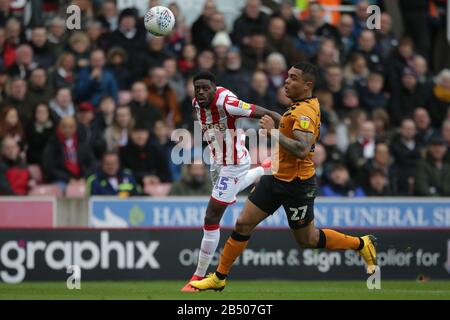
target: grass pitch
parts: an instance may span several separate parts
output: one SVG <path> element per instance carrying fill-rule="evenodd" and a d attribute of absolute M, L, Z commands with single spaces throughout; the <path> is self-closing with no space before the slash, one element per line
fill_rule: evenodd
<path fill-rule="evenodd" d="M 381 290 L 368 290 L 365 281 L 236 281 L 230 280 L 223 292 L 216 292 L 182 293 L 178 291 L 185 283 L 178 281 L 117 282 L 92 282 L 86 281 L 82 282 L 80 290 L 67 290 L 65 282 L 31 282 L 14 285 L 10 284 L 0 283 L 0 299 L 68 300 L 73 299 L 98 300 L 125 300 L 129 299 L 138 300 L 212 300 L 216 299 L 225 300 L 229 299 L 236 300 L 279 300 L 337 299 L 354 300 L 379 299 L 384 300 L 413 299 L 417 300 L 430 299 L 450 300 L 450 281 L 432 281 L 426 282 L 404 281 L 382 281 Z"/>

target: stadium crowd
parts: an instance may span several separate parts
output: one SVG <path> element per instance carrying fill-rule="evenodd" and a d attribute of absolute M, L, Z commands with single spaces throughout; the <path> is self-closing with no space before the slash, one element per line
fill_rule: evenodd
<path fill-rule="evenodd" d="M 115 0 L 95 1 L 74 1 L 42 0 L 42 9 L 33 11 L 32 19 L 25 24 L 23 12 L 11 9 L 10 1 L 1 0 L 0 5 L 0 195 L 21 195 L 51 192 L 70 195 L 69 190 L 87 190 L 88 194 L 129 196 L 136 195 L 209 195 L 211 187 L 207 167 L 203 164 L 175 165 L 169 158 L 175 144 L 169 136 L 176 127 L 194 131 L 192 75 L 201 70 L 209 70 L 217 75 L 219 85 L 229 88 L 243 100 L 283 113 L 289 103 L 284 94 L 283 85 L 289 66 L 298 61 L 313 61 L 321 70 L 315 94 L 320 100 L 322 111 L 321 137 L 315 148 L 314 158 L 322 196 L 450 196 L 450 70 L 448 44 L 445 38 L 446 0 L 397 0 L 405 34 L 396 35 L 393 20 L 382 1 L 331 1 L 355 6 L 355 13 L 342 13 L 327 20 L 322 4 L 330 1 L 309 1 L 307 9 L 299 13 L 291 1 L 279 1 L 270 15 L 263 12 L 261 0 L 248 0 L 232 26 L 227 27 L 225 17 L 213 0 L 205 0 L 201 16 L 189 27 L 183 16 L 183 10 L 175 2 L 168 5 L 176 17 L 176 29 L 167 37 L 153 37 L 144 29 L 142 17 L 131 7 L 119 12 Z M 65 8 L 72 3 L 79 5 L 82 12 L 82 30 L 67 30 Z M 376 3 L 382 7 L 381 29 L 367 30 L 367 7 Z M 246 121 L 244 127 L 255 127 L 255 122 Z M 149 6 L 158 5 L 158 0 L 150 0 Z M 249 146 L 253 155 L 255 146 Z"/>

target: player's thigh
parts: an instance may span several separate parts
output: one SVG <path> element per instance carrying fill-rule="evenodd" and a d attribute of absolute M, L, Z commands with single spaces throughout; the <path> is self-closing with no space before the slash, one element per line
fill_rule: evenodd
<path fill-rule="evenodd" d="M 250 235 L 257 225 L 270 215 L 259 208 L 253 203 L 248 199 L 247 200 L 243 210 L 236 222 L 235 231 L 243 235 Z"/>
<path fill-rule="evenodd" d="M 303 184 L 298 181 L 295 181 L 282 184 L 285 189 L 285 193 L 283 195 L 282 205 L 285 210 L 290 228 L 294 230 L 308 228 L 314 219 L 314 204 L 317 193 L 317 186 L 314 184 Z"/>
<path fill-rule="evenodd" d="M 226 166 L 222 166 L 216 179 L 213 187 L 212 194 L 212 198 L 218 202 L 227 205 L 233 204 L 236 200 L 236 197 L 239 191 L 241 180 L 245 178 L 249 168 L 249 163 L 244 165 Z M 216 175 L 218 170 L 216 168 L 216 173 L 213 173 Z"/>

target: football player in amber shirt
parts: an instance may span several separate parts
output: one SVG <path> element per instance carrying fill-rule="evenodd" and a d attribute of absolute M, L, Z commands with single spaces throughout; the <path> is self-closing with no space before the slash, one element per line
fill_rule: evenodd
<path fill-rule="evenodd" d="M 375 272 L 377 263 L 375 245 L 375 237 L 371 236 L 355 237 L 347 235 L 328 229 L 317 229 L 314 224 L 314 201 L 317 191 L 315 176 L 315 171 L 312 159 L 315 144 L 320 135 L 320 106 L 317 98 L 313 97 L 312 93 L 317 76 L 317 69 L 314 65 L 307 63 L 301 63 L 294 66 L 289 70 L 285 85 L 286 96 L 291 99 L 292 104 L 282 117 L 279 128 L 275 130 L 275 122 L 269 117 L 265 116 L 261 118 L 260 123 L 262 128 L 267 130 L 267 134 L 272 136 L 278 144 L 277 159 L 272 159 L 275 165 L 274 174 L 263 176 L 256 188 L 249 197 L 241 214 L 236 223 L 235 228 L 225 245 L 218 267 L 215 273 L 200 281 L 191 281 L 191 286 L 200 290 L 222 290 L 225 286 L 225 280 L 235 259 L 243 252 L 247 245 L 251 234 L 255 227 L 270 215 L 277 211 L 280 206 L 284 207 L 291 230 L 299 246 L 303 248 L 324 248 L 330 250 L 343 250 L 352 249 L 359 252 L 367 264 L 367 272 L 371 274 Z"/>

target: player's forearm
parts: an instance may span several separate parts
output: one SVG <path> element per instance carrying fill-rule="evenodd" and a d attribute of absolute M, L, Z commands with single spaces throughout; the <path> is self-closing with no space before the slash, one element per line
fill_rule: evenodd
<path fill-rule="evenodd" d="M 256 118 L 261 118 L 266 115 L 270 116 L 274 121 L 277 127 L 281 119 L 281 115 L 275 112 L 259 106 L 255 105 L 255 109 L 251 116 L 251 117 Z"/>
<path fill-rule="evenodd" d="M 270 134 L 277 141 L 286 149 L 292 154 L 298 158 L 303 159 L 305 159 L 309 153 L 310 149 L 310 147 L 307 141 L 297 140 L 289 138 L 284 135 L 278 130 L 273 129 Z"/>

